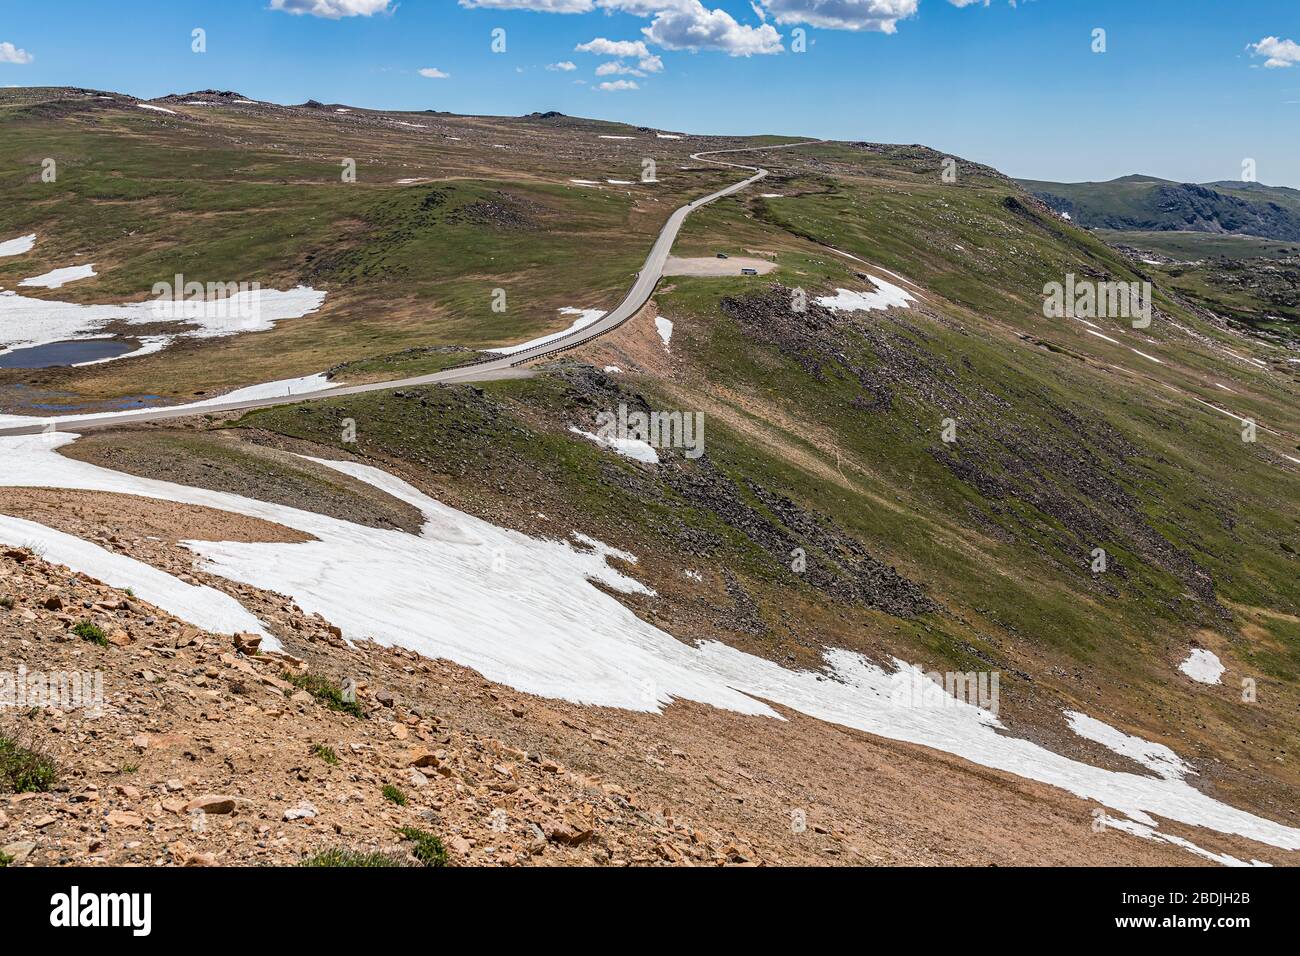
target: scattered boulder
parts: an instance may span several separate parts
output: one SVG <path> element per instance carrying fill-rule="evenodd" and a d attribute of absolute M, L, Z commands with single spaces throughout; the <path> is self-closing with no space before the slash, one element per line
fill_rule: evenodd
<path fill-rule="evenodd" d="M 257 634 L 249 633 L 236 633 L 233 637 L 233 641 L 237 650 L 247 656 L 252 656 L 257 654 L 260 648 L 262 640 L 262 636 Z"/>
<path fill-rule="evenodd" d="M 206 794 L 195 799 L 186 804 L 184 808 L 186 813 L 191 813 L 200 810 L 208 814 L 228 814 L 233 813 L 236 807 L 237 798 L 231 796 L 210 794 Z"/>

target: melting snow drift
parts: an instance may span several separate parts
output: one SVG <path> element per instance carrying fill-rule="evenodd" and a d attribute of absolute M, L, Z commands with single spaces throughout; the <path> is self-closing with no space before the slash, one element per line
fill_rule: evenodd
<path fill-rule="evenodd" d="M 872 276 L 867 276 L 876 287 L 875 292 L 863 292 L 839 288 L 836 296 L 818 298 L 817 302 L 822 306 L 838 311 L 863 311 L 882 310 L 892 308 L 908 308 L 910 303 L 915 301 L 914 297 L 904 289 Z"/>
<path fill-rule="evenodd" d="M 163 341 L 151 350 L 156 352 L 176 337 L 211 338 L 272 329 L 281 320 L 300 317 L 316 311 L 324 301 L 326 293 L 301 286 L 289 291 L 259 289 L 242 291 L 226 298 L 205 301 L 187 300 L 176 302 L 154 300 L 116 305 L 86 305 L 27 297 L 11 291 L 0 292 L 0 351 L 74 339 L 97 337 L 111 323 L 139 325 L 175 322 L 176 332 L 155 338 Z M 67 270 L 57 270 L 40 279 L 47 279 Z M 37 280 L 26 280 L 22 285 L 35 284 Z"/>
<path fill-rule="evenodd" d="M 145 563 L 105 549 L 74 536 L 26 520 L 0 515 L 0 542 L 8 546 L 32 548 L 49 561 L 67 566 L 117 588 L 130 588 L 141 598 L 205 630 L 228 634 L 247 632 L 262 634 L 278 649 L 279 642 L 266 632 L 258 620 L 236 600 L 210 587 L 190 585 Z"/>
<path fill-rule="evenodd" d="M 36 238 L 35 233 L 20 237 L 0 242 L 0 257 L 8 257 L 23 254 L 31 250 L 35 244 Z"/>
<path fill-rule="evenodd" d="M 1081 737 L 1101 744 L 1116 754 L 1127 757 L 1147 767 L 1166 779 L 1183 779 L 1186 774 L 1194 772 L 1168 747 L 1125 734 L 1121 731 L 1096 719 L 1075 711 L 1067 711 L 1065 715 L 1071 729 Z"/>
<path fill-rule="evenodd" d="M 1216 685 L 1220 683 L 1220 679 L 1225 670 L 1219 659 L 1213 652 L 1203 649 L 1193 649 L 1188 658 L 1179 665 L 1179 670 L 1193 680 L 1203 684 Z"/>
<path fill-rule="evenodd" d="M 662 316 L 655 317 L 655 324 L 658 334 L 661 339 L 666 350 L 670 350 L 670 344 L 673 332 L 674 325 L 672 321 Z"/>
<path fill-rule="evenodd" d="M 557 311 L 564 315 L 573 315 L 578 316 L 567 329 L 517 345 L 484 350 L 497 354 L 508 355 L 513 354 L 552 342 L 592 324 L 605 316 L 606 312 L 599 310 L 584 310 L 571 307 L 565 307 Z"/>
<path fill-rule="evenodd" d="M 74 281 L 95 276 L 94 263 L 57 269 L 37 277 L 25 279 L 18 283 L 23 287 L 37 287 L 55 289 Z"/>
<path fill-rule="evenodd" d="M 569 431 L 610 449 L 622 456 L 648 464 L 658 464 L 660 460 L 655 448 L 646 442 L 639 439 L 612 437 L 605 437 L 579 429 L 575 426 L 570 426 Z"/>

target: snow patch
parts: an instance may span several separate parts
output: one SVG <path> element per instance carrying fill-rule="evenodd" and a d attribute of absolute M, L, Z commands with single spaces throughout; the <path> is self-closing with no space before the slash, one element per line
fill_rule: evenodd
<path fill-rule="evenodd" d="M 662 316 L 656 316 L 655 323 L 658 334 L 661 339 L 666 350 L 671 351 L 670 346 L 674 325 L 672 321 Z"/>
<path fill-rule="evenodd" d="M 255 617 L 231 597 L 210 587 L 190 585 L 149 565 L 40 524 L 0 514 L 0 543 L 16 547 L 30 547 L 51 563 L 60 564 L 119 589 L 130 588 L 141 599 L 208 631 L 225 634 L 251 632 L 263 635 L 267 645 L 280 650 L 279 645 Z"/>
<path fill-rule="evenodd" d="M 877 287 L 875 292 L 866 292 L 837 288 L 837 295 L 830 297 L 822 297 L 816 300 L 820 305 L 838 311 L 863 311 L 882 310 L 892 308 L 908 308 L 910 303 L 916 301 L 912 295 L 900 287 L 868 275 L 868 279 Z"/>
<path fill-rule="evenodd" d="M 575 426 L 570 426 L 569 431 L 579 435 L 613 451 L 622 456 L 648 464 L 658 464 L 660 460 L 656 451 L 650 444 L 638 439 L 614 438 L 606 438 L 580 429 Z"/>
<path fill-rule="evenodd" d="M 143 102 L 136 102 L 136 106 L 143 109 L 171 115 L 177 115 L 175 111 Z"/>
<path fill-rule="evenodd" d="M 32 249 L 36 240 L 36 234 L 30 234 L 0 243 L 0 257 L 8 257 L 26 253 Z"/>
<path fill-rule="evenodd" d="M 1076 711 L 1066 711 L 1065 715 L 1072 731 L 1081 737 L 1101 744 L 1116 754 L 1130 758 L 1152 770 L 1165 779 L 1182 780 L 1186 774 L 1196 772 L 1189 767 L 1168 747 L 1126 734 L 1103 722 Z"/>
<path fill-rule="evenodd" d="M 1219 684 L 1225 668 L 1217 656 L 1212 652 L 1206 649 L 1194 648 L 1188 658 L 1179 665 L 1179 670 L 1191 679 L 1204 684 L 1215 685 Z"/>
<path fill-rule="evenodd" d="M 1113 344 L 1120 345 L 1121 343 L 1117 340 L 1100 332 L 1093 329 L 1085 329 L 1086 332 Z"/>
<path fill-rule="evenodd" d="M 95 276 L 94 263 L 83 265 L 56 269 L 37 277 L 25 279 L 19 282 L 19 286 L 57 289 L 68 283 Z"/>
<path fill-rule="evenodd" d="M 577 317 L 567 329 L 520 344 L 506 347 L 484 350 L 497 354 L 508 355 L 513 354 L 552 342 L 572 333 L 580 330 L 604 317 L 607 313 L 601 310 L 584 310 L 571 307 L 564 307 L 557 311 L 564 315 L 576 315 Z"/>
<path fill-rule="evenodd" d="M 1271 866 L 1256 860 L 1246 863 L 1228 854 L 1217 854 L 1206 850 L 1187 840 L 1176 835 L 1161 833 L 1153 827 L 1128 819 L 1119 819 L 1106 816 L 1104 822 L 1106 827 L 1122 831 L 1144 839 L 1172 844 L 1203 858 L 1227 867 Z"/>
<path fill-rule="evenodd" d="M 164 321 L 176 321 L 179 331 L 161 337 L 168 341 L 151 349 L 156 351 L 178 337 L 213 338 L 272 329 L 281 320 L 300 317 L 316 311 L 324 301 L 326 293 L 302 286 L 289 291 L 263 290 L 242 292 L 223 300 L 167 303 L 167 310 L 161 314 L 156 301 L 115 305 L 86 305 L 26 297 L 14 292 L 0 292 L 0 353 L 11 349 L 67 340 L 94 337 L 108 324 L 117 322 L 133 325 L 155 324 Z"/>

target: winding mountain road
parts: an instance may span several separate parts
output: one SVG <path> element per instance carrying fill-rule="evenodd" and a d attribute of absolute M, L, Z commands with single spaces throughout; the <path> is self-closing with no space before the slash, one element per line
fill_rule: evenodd
<path fill-rule="evenodd" d="M 40 434 L 50 429 L 84 431 L 121 425 L 265 408 L 397 388 L 436 384 L 454 384 L 522 377 L 520 366 L 580 346 L 621 326 L 645 305 L 662 276 L 665 263 L 686 218 L 697 209 L 748 187 L 767 177 L 768 171 L 759 167 L 705 158 L 716 155 L 792 148 L 822 142 L 811 140 L 763 147 L 744 147 L 700 152 L 691 155 L 691 160 L 753 171 L 755 175 L 696 200 L 674 211 L 665 223 L 633 285 L 622 301 L 602 318 L 577 330 L 523 350 L 422 376 L 355 385 L 345 385 L 294 395 L 272 396 L 244 400 L 144 409 L 129 412 L 51 417 L 38 424 L 0 427 L 0 436 Z"/>

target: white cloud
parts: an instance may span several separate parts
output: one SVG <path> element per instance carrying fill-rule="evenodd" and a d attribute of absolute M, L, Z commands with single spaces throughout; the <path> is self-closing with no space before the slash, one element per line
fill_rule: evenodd
<path fill-rule="evenodd" d="M 419 74 L 424 77 L 438 79 L 448 78 L 451 75 L 436 68 L 424 68 L 419 70 Z"/>
<path fill-rule="evenodd" d="M 635 68 L 628 66 L 621 61 L 610 61 L 600 65 L 595 72 L 596 76 L 622 75 L 645 76 L 644 72 Z"/>
<path fill-rule="evenodd" d="M 1300 63 L 1300 45 L 1291 39 L 1283 40 L 1275 36 L 1269 36 L 1256 43 L 1247 45 L 1253 56 L 1262 56 L 1267 58 L 1264 64 L 1265 68 L 1288 68 Z"/>
<path fill-rule="evenodd" d="M 636 81 L 624 80 L 601 82 L 596 88 L 602 91 L 613 92 L 640 89 Z"/>
<path fill-rule="evenodd" d="M 638 64 L 639 69 L 647 73 L 655 73 L 662 72 L 664 68 L 662 59 L 659 56 L 653 55 L 641 59 Z"/>
<path fill-rule="evenodd" d="M 854 31 L 876 31 L 890 34 L 895 33 L 897 21 L 915 16 L 919 7 L 919 0 L 759 0 L 777 22 L 781 24 L 802 23 L 821 28 Z M 979 0 L 951 0 L 955 5 L 962 6 Z"/>
<path fill-rule="evenodd" d="M 615 11 L 637 16 L 650 17 L 666 10 L 682 8 L 690 4 L 691 0 L 595 0 L 597 6 L 611 12 Z"/>
<path fill-rule="evenodd" d="M 626 57 L 649 57 L 650 53 L 644 41 L 615 41 L 604 38 L 596 38 L 591 41 L 578 45 L 575 49 L 579 52 L 585 52 L 603 56 Z"/>
<path fill-rule="evenodd" d="M 460 7 L 509 10 L 520 10 L 537 12 L 569 14 L 590 12 L 594 10 L 593 0 L 459 0 Z"/>
<path fill-rule="evenodd" d="M 562 61 L 555 63 L 545 66 L 548 71 L 566 72 L 574 72 L 577 68 L 576 64 L 570 61 Z"/>
<path fill-rule="evenodd" d="M 307 14 L 312 16 L 333 19 L 355 16 L 371 16 L 378 13 L 389 13 L 391 0 L 271 0 L 270 9 L 297 15 Z"/>
<path fill-rule="evenodd" d="M 774 54 L 783 51 L 782 38 L 775 28 L 768 24 L 755 27 L 738 23 L 729 13 L 720 9 L 710 10 L 697 0 L 679 0 L 672 8 L 658 12 L 651 24 L 641 31 L 652 42 L 669 50 L 711 50 L 724 52 L 732 56 L 748 56 L 758 54 Z M 793 0 L 806 3 L 810 0 Z"/>
<path fill-rule="evenodd" d="M 0 63 L 9 63 L 21 65 L 29 64 L 34 61 L 34 56 L 25 50 L 18 48 L 9 41 L 0 42 Z"/>

